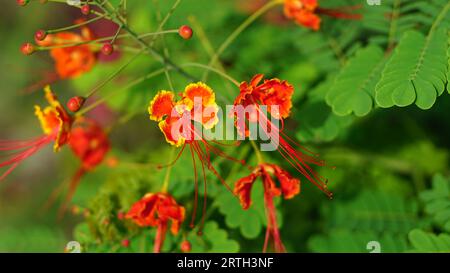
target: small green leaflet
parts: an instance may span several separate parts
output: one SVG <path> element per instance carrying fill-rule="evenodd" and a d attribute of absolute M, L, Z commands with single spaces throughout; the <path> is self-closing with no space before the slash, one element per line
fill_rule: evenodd
<path fill-rule="evenodd" d="M 434 105 L 436 98 L 444 92 L 447 79 L 447 65 L 448 67 L 447 54 L 448 47 L 447 38 L 447 32 L 445 28 L 440 28 L 435 31 L 431 31 L 427 37 L 416 31 L 410 31 L 405 33 L 390 60 L 383 71 L 381 81 L 377 84 L 375 92 L 376 101 L 379 106 L 385 108 L 396 106 L 403 107 L 408 106 L 414 103 L 420 108 L 425 110 L 430 108 Z"/>
<path fill-rule="evenodd" d="M 369 46 L 369 47 L 359 50 L 354 57 L 350 59 L 337 77 L 333 85 L 326 96 L 326 102 L 333 108 L 333 112 L 340 116 L 345 116 L 353 113 L 357 116 L 365 116 L 372 110 L 374 103 L 374 92 L 375 86 L 381 77 L 381 72 L 385 62 L 384 53 L 378 46 Z"/>

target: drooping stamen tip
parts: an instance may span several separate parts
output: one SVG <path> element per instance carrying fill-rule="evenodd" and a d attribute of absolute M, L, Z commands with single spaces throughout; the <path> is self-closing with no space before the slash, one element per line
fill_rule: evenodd
<path fill-rule="evenodd" d="M 194 223 L 190 223 L 189 226 L 192 230 L 195 226 L 195 224 Z"/>
<path fill-rule="evenodd" d="M 84 104 L 86 100 L 84 97 L 80 96 L 76 96 L 71 98 L 70 98 L 66 105 L 69 110 L 75 113 L 79 111 L 82 107 Z"/>
<path fill-rule="evenodd" d="M 184 25 L 180 27 L 178 31 L 179 34 L 183 39 L 188 40 L 193 37 L 193 32 L 192 28 L 186 25 Z"/>
<path fill-rule="evenodd" d="M 334 196 L 335 195 L 331 192 L 330 192 L 326 195 L 328 195 L 329 200 L 333 200 Z"/>
<path fill-rule="evenodd" d="M 89 15 L 90 13 L 90 5 L 88 4 L 86 4 L 82 6 L 81 9 L 81 13 L 84 15 Z"/>
<path fill-rule="evenodd" d="M 47 32 L 44 30 L 41 29 L 36 31 L 34 36 L 36 41 L 43 41 L 47 36 Z"/>
<path fill-rule="evenodd" d="M 35 46 L 32 44 L 28 42 L 22 45 L 20 49 L 23 54 L 27 56 L 32 55 L 36 50 Z"/>
<path fill-rule="evenodd" d="M 101 51 L 102 53 L 107 56 L 111 55 L 114 51 L 114 46 L 110 43 L 106 43 L 102 46 Z"/>
<path fill-rule="evenodd" d="M 201 230 L 200 229 L 197 233 L 198 236 L 202 236 L 203 235 L 203 231 Z"/>

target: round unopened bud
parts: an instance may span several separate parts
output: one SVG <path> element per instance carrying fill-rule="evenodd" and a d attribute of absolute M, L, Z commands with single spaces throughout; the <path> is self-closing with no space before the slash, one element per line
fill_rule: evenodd
<path fill-rule="evenodd" d="M 34 45 L 30 43 L 27 42 L 22 45 L 20 49 L 23 54 L 28 56 L 29 55 L 33 54 L 35 51 L 36 50 Z"/>
<path fill-rule="evenodd" d="M 102 47 L 101 52 L 105 55 L 109 56 L 110 55 L 113 53 L 114 49 L 113 45 L 109 43 L 105 43 Z"/>
<path fill-rule="evenodd" d="M 181 37 L 186 40 L 190 39 L 193 36 L 193 32 L 192 28 L 186 25 L 184 25 L 179 28 L 178 32 Z"/>
<path fill-rule="evenodd" d="M 128 248 L 130 244 L 130 240 L 126 239 L 124 239 L 123 241 L 122 239 L 121 245 L 126 248 Z"/>
<path fill-rule="evenodd" d="M 184 240 L 181 244 L 181 250 L 183 253 L 187 253 L 191 251 L 192 247 L 191 244 L 188 240 Z"/>
<path fill-rule="evenodd" d="M 79 111 L 84 104 L 86 99 L 83 97 L 79 96 L 75 96 L 75 97 L 70 98 L 68 102 L 67 103 L 67 107 L 70 111 L 74 112 L 74 113 Z"/>
<path fill-rule="evenodd" d="M 30 1 L 31 0 L 16 0 L 17 4 L 21 6 L 23 6 L 27 5 Z"/>
<path fill-rule="evenodd" d="M 46 31 L 41 29 L 41 30 L 36 31 L 35 34 L 35 39 L 38 41 L 42 41 L 46 38 L 47 34 L 47 32 Z"/>
<path fill-rule="evenodd" d="M 81 13 L 85 15 L 89 15 L 90 13 L 90 6 L 87 4 L 86 4 L 82 6 L 81 9 Z"/>

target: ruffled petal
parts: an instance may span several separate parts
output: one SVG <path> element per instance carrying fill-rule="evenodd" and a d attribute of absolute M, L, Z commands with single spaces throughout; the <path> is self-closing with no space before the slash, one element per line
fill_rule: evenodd
<path fill-rule="evenodd" d="M 250 206 L 252 202 L 251 197 L 251 191 L 253 184 L 257 178 L 257 174 L 253 173 L 248 176 L 242 178 L 237 181 L 234 188 L 234 192 L 239 198 L 241 205 L 244 209 L 248 209 Z"/>
<path fill-rule="evenodd" d="M 294 197 L 298 194 L 300 193 L 300 180 L 292 177 L 288 172 L 284 170 L 277 166 L 274 166 L 275 174 L 275 175 L 279 181 L 281 186 L 281 190 L 285 199 L 290 199 Z"/>
<path fill-rule="evenodd" d="M 173 108 L 175 104 L 174 99 L 175 95 L 173 92 L 162 90 L 161 92 L 160 90 L 151 102 L 148 108 L 148 111 L 150 115 L 150 119 L 156 121 L 161 121 L 164 117 L 169 116 L 170 116 Z"/>

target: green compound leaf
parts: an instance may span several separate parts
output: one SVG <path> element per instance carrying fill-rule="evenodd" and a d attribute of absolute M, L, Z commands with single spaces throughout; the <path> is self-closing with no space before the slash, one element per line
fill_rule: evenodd
<path fill-rule="evenodd" d="M 191 232 L 187 238 L 192 246 L 192 252 L 196 253 L 197 252 L 226 253 L 234 253 L 239 251 L 239 243 L 229 238 L 227 232 L 224 230 L 219 228 L 218 223 L 211 221 L 204 224 L 204 235 L 200 236 L 195 233 L 196 232 Z"/>
<path fill-rule="evenodd" d="M 450 253 L 450 234 L 444 234 L 436 235 L 432 233 L 429 233 L 419 229 L 415 229 L 410 232 L 408 236 L 412 246 L 414 252 L 434 252 L 432 253 L 441 252 Z"/>
<path fill-rule="evenodd" d="M 447 78 L 447 91 L 450 95 L 450 36 L 449 34 L 448 44 L 447 57 L 448 61 Z"/>
<path fill-rule="evenodd" d="M 404 107 L 414 103 L 420 108 L 425 110 L 430 108 L 434 105 L 436 98 L 444 92 L 445 88 L 447 68 L 447 52 L 448 48 L 447 39 L 447 29 L 441 28 L 431 32 L 427 37 L 416 31 L 410 31 L 404 34 L 390 61 L 386 65 L 380 81 L 376 87 L 376 102 L 380 107 L 387 108 L 394 106 Z"/>
<path fill-rule="evenodd" d="M 253 202 L 251 207 L 247 210 L 243 210 L 237 198 L 232 194 L 226 190 L 223 190 L 217 197 L 217 203 L 219 207 L 219 211 L 225 216 L 225 222 L 229 228 L 239 228 L 241 233 L 245 238 L 252 239 L 256 238 L 261 232 L 264 226 L 264 215 L 263 194 L 261 183 L 255 183 L 252 193 L 252 198 Z"/>
<path fill-rule="evenodd" d="M 443 176 L 438 174 L 433 177 L 432 189 L 420 193 L 420 199 L 425 202 L 425 212 L 433 217 L 433 219 L 441 228 L 447 232 L 450 232 L 450 181 Z"/>
<path fill-rule="evenodd" d="M 299 140 L 303 142 L 328 142 L 335 139 L 344 133 L 347 128 L 351 125 L 355 118 L 352 116 L 337 116 L 332 110 L 330 106 L 326 104 L 325 97 L 331 87 L 332 87 L 334 80 L 333 76 L 328 79 L 319 85 L 308 93 L 308 98 L 302 106 L 295 112 L 293 116 L 299 124 L 299 128 L 296 135 Z"/>
<path fill-rule="evenodd" d="M 354 57 L 350 59 L 337 77 L 332 87 L 326 97 L 326 101 L 333 108 L 333 112 L 340 116 L 345 116 L 353 113 L 357 116 L 364 116 L 368 114 L 373 107 L 373 99 L 375 86 L 381 77 L 381 72 L 385 63 L 384 53 L 378 46 L 370 46 L 369 47 L 359 50 Z"/>

